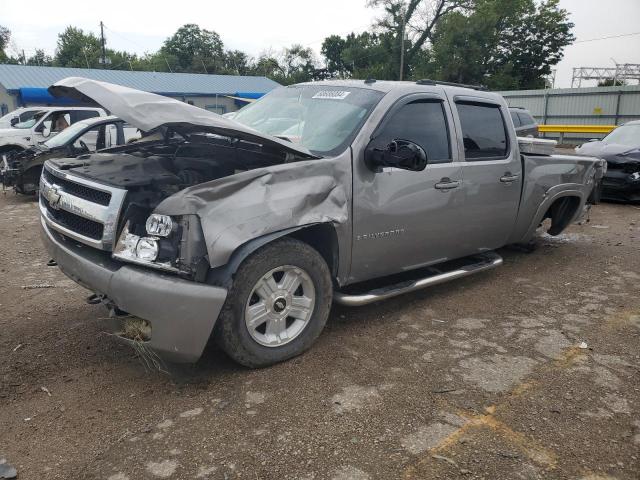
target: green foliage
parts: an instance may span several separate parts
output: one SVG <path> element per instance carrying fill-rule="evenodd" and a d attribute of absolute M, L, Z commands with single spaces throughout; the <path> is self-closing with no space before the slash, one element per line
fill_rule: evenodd
<path fill-rule="evenodd" d="M 397 71 L 394 67 L 393 50 L 395 43 L 393 36 L 388 33 L 380 34 L 365 32 L 360 34 L 351 33 L 344 38 L 337 36 L 327 37 L 323 43 L 321 51 L 326 60 L 326 73 L 328 78 L 377 78 L 381 79 L 390 78 L 396 78 Z"/>
<path fill-rule="evenodd" d="M 544 88 L 545 82 L 544 77 L 551 73 L 551 66 L 555 65 L 562 59 L 564 48 L 575 40 L 571 33 L 572 23 L 568 21 L 568 11 L 558 8 L 558 0 L 547 0 L 537 4 L 532 0 L 478 0 L 472 14 L 466 15 L 456 13 L 449 15 L 437 26 L 428 63 L 422 67 L 430 76 L 443 80 L 474 84 L 484 84 L 493 89 Z"/>
<path fill-rule="evenodd" d="M 69 26 L 58 37 L 54 63 L 57 66 L 67 67 L 98 68 L 100 65 L 99 60 L 101 56 L 101 46 L 100 39 L 90 32 L 86 34 L 82 29 Z"/>
<path fill-rule="evenodd" d="M 399 70 L 399 50 L 404 12 L 406 29 L 404 78 L 428 78 L 470 84 L 483 84 L 495 89 L 544 88 L 544 77 L 551 73 L 551 67 L 562 59 L 564 48 L 574 42 L 567 10 L 559 8 L 558 0 L 545 0 L 538 2 L 531 0 L 411 0 L 405 3 L 401 0 L 370 0 L 369 5 L 382 8 L 385 14 L 378 22 L 378 32 L 344 37 L 335 36 L 327 37 L 322 50 L 331 76 L 386 79 L 397 79 Z M 364 62 L 356 69 L 350 62 L 349 45 L 352 52 L 357 51 L 358 58 L 370 58 L 375 60 Z"/>
<path fill-rule="evenodd" d="M 10 40 L 11 34 L 10 30 L 6 27 L 0 26 L 0 62 L 5 62 L 8 57 L 5 52 L 5 50 L 8 45 Z"/>
<path fill-rule="evenodd" d="M 50 56 L 45 54 L 44 50 L 40 49 L 37 49 L 34 55 L 30 57 L 26 60 L 26 65 L 43 66 L 53 66 L 53 58 Z"/>
<path fill-rule="evenodd" d="M 214 73 L 221 69 L 224 63 L 223 43 L 219 36 L 216 32 L 203 29 L 194 24 L 186 24 L 178 29 L 174 34 L 165 41 L 159 53 L 172 57 L 175 62 L 170 64 L 173 70 L 185 72 Z"/>

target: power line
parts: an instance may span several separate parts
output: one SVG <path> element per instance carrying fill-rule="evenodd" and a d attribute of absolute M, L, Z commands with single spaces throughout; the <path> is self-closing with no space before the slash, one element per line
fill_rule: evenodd
<path fill-rule="evenodd" d="M 640 35 L 640 32 L 632 32 L 634 33 L 629 33 L 616 35 L 606 36 L 588 39 L 576 41 L 574 44 L 581 43 L 596 41 L 609 39 L 625 37 L 629 36 Z"/>

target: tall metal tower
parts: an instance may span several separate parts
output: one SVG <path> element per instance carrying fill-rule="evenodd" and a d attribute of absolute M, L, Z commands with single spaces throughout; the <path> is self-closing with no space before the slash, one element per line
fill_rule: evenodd
<path fill-rule="evenodd" d="M 629 80 L 637 80 L 640 85 L 640 64 L 619 64 L 617 62 L 615 67 L 577 67 L 573 68 L 571 87 L 577 86 L 580 89 L 582 80 L 596 80 L 600 81 L 609 80 L 613 80 L 613 85 L 617 85 L 617 82 L 623 82 Z"/>

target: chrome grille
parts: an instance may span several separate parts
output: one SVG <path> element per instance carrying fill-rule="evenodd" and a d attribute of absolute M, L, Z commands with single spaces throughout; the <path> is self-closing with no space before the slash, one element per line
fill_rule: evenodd
<path fill-rule="evenodd" d="M 109 205 L 111 198 L 111 193 L 93 189 L 83 185 L 57 177 L 56 177 L 47 170 L 43 170 L 43 175 L 46 181 L 52 184 L 54 183 L 62 187 L 65 191 L 78 197 L 105 206 Z"/>
<path fill-rule="evenodd" d="M 112 187 L 78 177 L 57 169 L 46 161 L 40 181 L 40 208 L 42 216 L 49 227 L 69 237 L 91 246 L 104 250 L 113 250 L 116 233 L 118 217 L 126 194 L 126 190 Z"/>

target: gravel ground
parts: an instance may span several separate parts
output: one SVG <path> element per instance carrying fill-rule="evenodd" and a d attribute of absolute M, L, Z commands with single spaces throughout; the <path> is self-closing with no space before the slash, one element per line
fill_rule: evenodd
<path fill-rule="evenodd" d="M 49 266 L 38 236 L 37 204 L 31 200 L 9 194 L 0 197 L 0 442 L 0 457 L 18 469 L 19 479 L 91 479 L 122 480 L 170 478 L 325 479 L 636 479 L 640 478 L 640 255 L 640 210 L 637 206 L 604 204 L 595 208 L 590 223 L 572 227 L 560 237 L 541 237 L 539 249 L 530 255 L 503 249 L 504 267 L 360 309 L 334 308 L 325 331 L 311 352 L 283 364 L 255 371 L 240 368 L 212 347 L 196 366 L 167 366 L 169 374 L 148 369 L 136 353 L 101 331 L 104 308 L 83 303 L 88 293 Z"/>

